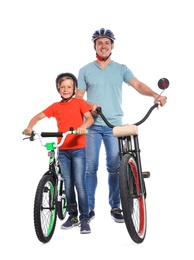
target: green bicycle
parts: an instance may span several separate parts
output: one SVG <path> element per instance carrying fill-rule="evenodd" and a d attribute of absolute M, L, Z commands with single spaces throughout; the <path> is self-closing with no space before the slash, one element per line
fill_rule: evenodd
<path fill-rule="evenodd" d="M 45 243 L 49 242 L 53 235 L 56 226 L 57 216 L 61 221 L 65 218 L 67 210 L 67 198 L 66 200 L 64 181 L 61 171 L 57 156 L 57 151 L 58 147 L 62 145 L 65 139 L 68 134 L 76 134 L 76 130 L 71 129 L 65 133 L 61 132 L 41 132 L 40 134 L 34 131 L 30 134 L 32 135 L 23 139 L 23 141 L 27 139 L 31 141 L 39 140 L 42 146 L 46 148 L 48 152 L 49 161 L 49 165 L 48 169 L 41 178 L 38 184 L 35 195 L 34 204 L 34 224 L 35 230 L 37 237 L 41 242 Z M 46 137 L 62 137 L 60 143 L 56 145 L 56 142 L 52 141 L 46 143 L 42 140 Z"/>

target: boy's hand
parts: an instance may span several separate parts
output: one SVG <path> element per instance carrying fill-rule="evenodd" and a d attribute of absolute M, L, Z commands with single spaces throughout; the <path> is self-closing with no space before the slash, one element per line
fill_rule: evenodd
<path fill-rule="evenodd" d="M 79 127 L 81 128 L 77 128 L 77 129 L 76 132 L 77 130 L 77 135 L 80 135 L 85 134 L 86 128 L 85 128 Z"/>
<path fill-rule="evenodd" d="M 31 135 L 32 129 L 30 128 L 26 128 L 23 132 L 24 134 L 30 136 Z"/>

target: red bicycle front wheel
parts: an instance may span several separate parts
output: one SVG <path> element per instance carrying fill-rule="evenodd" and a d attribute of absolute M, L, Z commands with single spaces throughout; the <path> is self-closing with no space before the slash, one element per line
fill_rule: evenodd
<path fill-rule="evenodd" d="M 142 243 L 144 239 L 146 234 L 147 224 L 147 220 L 146 203 L 145 194 L 140 194 L 140 190 L 138 174 L 136 162 L 134 158 L 131 154 L 125 154 L 121 160 L 120 171 L 120 191 L 122 208 L 126 227 L 131 238 L 134 242 L 138 243 Z M 143 181 L 145 186 L 144 179 Z"/>

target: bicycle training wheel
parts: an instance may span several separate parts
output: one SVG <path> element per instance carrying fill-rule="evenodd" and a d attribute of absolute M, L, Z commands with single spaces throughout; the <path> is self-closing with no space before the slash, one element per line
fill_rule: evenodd
<path fill-rule="evenodd" d="M 147 222 L 146 203 L 145 198 L 145 194 L 141 195 L 140 194 L 138 174 L 137 168 L 135 160 L 131 154 L 125 154 L 121 160 L 120 171 L 120 192 L 122 208 L 126 227 L 131 238 L 134 242 L 138 243 L 142 243 L 144 239 L 146 234 Z"/>
<path fill-rule="evenodd" d="M 63 180 L 59 180 L 58 184 L 59 190 L 59 198 L 57 200 L 57 213 L 60 220 L 61 220 L 65 219 L 67 210 L 67 201 L 65 193 L 64 181 Z"/>
<path fill-rule="evenodd" d="M 41 242 L 45 243 L 49 242 L 53 235 L 55 228 L 56 224 L 57 214 L 55 198 L 55 182 L 52 176 L 50 175 L 44 175 L 40 181 L 37 188 L 35 196 L 34 207 L 34 221 L 35 231 L 38 238 Z"/>

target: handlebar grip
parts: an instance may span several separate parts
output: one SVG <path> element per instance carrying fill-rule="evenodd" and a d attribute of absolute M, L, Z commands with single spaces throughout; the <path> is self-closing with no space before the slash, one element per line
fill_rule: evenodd
<path fill-rule="evenodd" d="M 30 135 L 30 136 L 27 137 L 22 140 L 30 139 L 28 140 L 33 141 L 36 140 L 34 138 L 35 136 L 35 132 L 33 130 Z M 22 134 L 25 135 L 24 131 L 22 131 Z"/>
<path fill-rule="evenodd" d="M 98 114 L 102 111 L 101 107 L 98 107 L 95 109 Z"/>
<path fill-rule="evenodd" d="M 84 134 L 88 134 L 88 131 L 87 128 L 84 132 Z M 73 134 L 77 134 L 77 131 L 75 130 L 74 129 Z"/>

